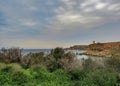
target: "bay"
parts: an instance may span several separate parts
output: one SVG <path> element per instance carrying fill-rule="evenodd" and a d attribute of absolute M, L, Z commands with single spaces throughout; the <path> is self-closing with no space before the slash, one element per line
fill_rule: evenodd
<path fill-rule="evenodd" d="M 85 52 L 85 50 L 67 50 L 64 52 L 68 53 L 66 52 L 71 52 L 75 54 L 78 60 L 79 59 L 86 59 L 90 58 L 94 59 L 98 58 L 97 59 L 99 58 L 100 59 L 104 57 L 93 56 L 85 55 L 81 55 L 79 54 Z M 23 49 L 22 54 L 23 55 L 25 55 L 29 53 L 35 53 L 44 52 L 46 54 L 50 54 L 50 53 L 52 49 Z"/>

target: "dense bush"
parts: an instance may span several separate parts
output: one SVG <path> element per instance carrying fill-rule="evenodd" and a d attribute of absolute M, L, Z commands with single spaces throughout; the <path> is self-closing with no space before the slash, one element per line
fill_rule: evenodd
<path fill-rule="evenodd" d="M 39 52 L 41 53 L 30 53 L 26 55 L 21 58 L 21 63 L 23 67 L 27 68 L 33 65 L 38 64 L 43 64 L 45 61 L 45 57 L 43 52 Z"/>
<path fill-rule="evenodd" d="M 104 62 L 91 59 L 86 59 L 80 60 L 76 59 L 74 54 L 70 52 L 64 52 L 64 49 L 60 48 L 54 48 L 49 55 L 43 55 L 45 54 L 41 52 L 39 53 L 30 53 L 24 56 L 21 56 L 21 54 L 16 54 L 12 53 L 12 54 L 4 49 L 3 50 L 0 54 L 0 56 L 2 59 L 0 58 L 0 60 L 4 62 L 5 63 L 0 63 L 0 86 L 115 86 L 120 83 L 120 68 L 119 70 L 120 64 L 120 56 L 119 49 L 117 49 L 113 51 L 112 52 L 111 58 L 107 59 L 106 63 L 105 61 L 106 66 L 105 64 L 104 66 Z M 5 54 L 6 56 L 3 61 L 3 57 Z M 14 56 L 18 56 L 16 60 L 16 57 L 14 60 Z M 18 57 L 20 61 L 18 63 Z M 13 58 L 9 58 L 8 60 L 8 57 L 12 57 Z M 9 61 L 4 60 L 6 59 Z M 8 56 L 11 55 L 13 56 Z"/>
<path fill-rule="evenodd" d="M 56 60 L 63 58 L 63 57 L 65 53 L 63 49 L 58 47 L 54 49 L 51 51 L 51 53 L 54 57 Z"/>
<path fill-rule="evenodd" d="M 49 70 L 54 71 L 58 69 L 64 69 L 69 70 L 67 69 L 72 69 L 75 62 L 75 55 L 73 53 L 69 52 L 66 53 L 64 50 L 64 49 L 58 47 L 54 49 L 53 49 L 49 55 L 47 57 L 46 55 L 46 60 L 45 61 L 47 66 Z M 77 64 L 77 61 L 76 62 Z"/>
<path fill-rule="evenodd" d="M 68 75 L 69 74 L 72 81 L 76 81 L 75 82 L 80 80 L 80 81 L 84 80 L 85 76 L 86 78 L 87 71 L 76 69 L 78 70 L 74 70 L 68 71 Z"/>
<path fill-rule="evenodd" d="M 83 65 L 84 69 L 89 70 L 90 70 L 96 67 L 96 65 L 94 61 L 90 58 L 86 59 L 85 59 L 83 63 Z"/>
<path fill-rule="evenodd" d="M 95 70 L 97 71 L 93 71 L 89 73 L 88 72 L 87 78 L 92 81 L 90 82 L 94 84 L 94 85 L 101 86 L 115 86 L 117 82 L 117 76 L 114 72 L 112 73 L 106 72 L 108 71 L 100 70 Z"/>
<path fill-rule="evenodd" d="M 24 70 L 20 65 L 16 64 L 6 64 L 6 66 L 4 66 L 4 67 L 0 69 L 0 86 L 26 86 L 27 83 L 29 83 L 29 79 L 28 81 L 29 77 L 29 75 L 28 77 L 25 73 L 24 75 L 23 69 Z"/>
<path fill-rule="evenodd" d="M 112 50 L 110 59 L 109 57 L 106 62 L 107 62 L 107 65 L 109 68 L 113 68 L 112 69 L 120 72 L 120 47 L 113 49 Z"/>
<path fill-rule="evenodd" d="M 20 62 L 20 60 L 22 56 L 21 51 L 22 53 L 22 49 L 16 48 L 10 48 L 8 49 L 2 48 L 0 54 L 0 61 L 2 62 L 9 63 L 16 62 Z"/>

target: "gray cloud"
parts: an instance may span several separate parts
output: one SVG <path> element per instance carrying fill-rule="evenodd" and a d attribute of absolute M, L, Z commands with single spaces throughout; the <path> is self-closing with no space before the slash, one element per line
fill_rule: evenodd
<path fill-rule="evenodd" d="M 1 0 L 0 7 L 0 35 L 3 43 L 10 42 L 8 39 L 16 40 L 17 39 L 21 40 L 26 42 L 26 38 L 30 40 L 35 39 L 34 41 L 38 40 L 40 44 L 40 40 L 42 41 L 42 45 L 44 44 L 43 41 L 47 42 L 51 41 L 51 40 L 55 42 L 55 46 L 61 43 L 62 43 L 62 45 L 66 44 L 66 41 L 70 41 L 76 39 L 78 41 L 79 37 L 76 38 L 77 33 L 81 35 L 79 36 L 84 36 L 84 34 L 89 31 L 96 30 L 96 29 L 104 26 L 104 27 L 106 31 L 105 24 L 106 26 L 108 25 L 120 21 L 120 1 L 118 0 L 5 0 Z M 83 38 L 79 38 L 83 40 L 84 37 Z M 11 41 L 11 46 L 13 44 Z M 74 43 L 72 42 L 71 42 L 72 45 Z M 4 41 L 3 39 L 2 37 L 4 37 Z M 19 42 L 17 42 L 18 44 L 19 46 Z M 73 42 L 75 43 L 77 43 L 78 42 Z"/>
<path fill-rule="evenodd" d="M 114 2 L 106 0 L 84 0 L 86 1 L 78 0 L 61 0 L 62 4 L 62 5 L 55 9 L 56 15 L 57 16 L 54 16 L 52 21 L 53 28 L 58 29 L 56 30 L 67 29 L 67 27 L 70 31 L 70 27 L 72 29 L 77 26 L 78 27 L 80 27 L 76 29 L 81 29 L 85 28 L 84 29 L 88 27 L 90 28 L 90 27 L 92 28 L 103 24 L 112 22 L 120 20 L 120 11 L 119 7 L 120 3 L 118 0 L 114 0 Z"/>

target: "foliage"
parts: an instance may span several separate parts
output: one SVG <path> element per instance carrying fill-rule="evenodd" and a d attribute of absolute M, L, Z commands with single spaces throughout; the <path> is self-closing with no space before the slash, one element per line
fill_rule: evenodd
<path fill-rule="evenodd" d="M 75 81 L 79 81 L 80 80 L 81 81 L 86 77 L 87 71 L 76 69 L 78 70 L 74 70 L 68 71 L 68 73 L 70 76 L 71 80 Z"/>
<path fill-rule="evenodd" d="M 64 49 L 62 48 L 56 47 L 58 48 L 56 48 L 52 50 L 50 55 L 48 56 L 47 56 L 46 60 L 48 61 L 46 62 L 50 64 L 47 64 L 48 68 L 52 71 L 55 71 L 57 69 L 62 69 L 60 68 L 68 70 L 73 68 L 73 66 L 75 62 L 75 55 L 73 53 L 69 52 L 65 53 Z M 49 58 L 49 62 L 48 60 Z"/>
<path fill-rule="evenodd" d="M 116 49 L 112 51 L 112 57 L 106 61 L 106 63 L 105 67 L 102 67 L 98 61 L 89 58 L 89 59 L 80 60 L 82 61 L 76 59 L 74 54 L 70 52 L 64 52 L 64 49 L 60 48 L 54 48 L 49 55 L 43 55 L 45 54 L 41 52 L 39 53 L 30 53 L 24 56 L 20 56 L 17 54 L 11 53 L 11 51 L 13 50 L 9 51 L 5 49 L 4 48 L 0 54 L 0 60 L 4 62 L 5 63 L 0 63 L 0 86 L 115 86 L 120 83 L 120 73 L 119 69 L 120 65 L 120 60 L 119 55 L 120 57 L 119 49 Z M 14 58 L 14 56 L 18 56 L 20 61 L 16 60 L 18 59 L 13 60 Z M 2 56 L 5 56 L 4 59 L 4 61 Z M 12 57 L 13 58 L 8 58 L 8 57 Z M 8 61 L 5 60 L 6 58 Z"/>
<path fill-rule="evenodd" d="M 20 62 L 20 58 L 22 57 L 21 51 L 22 53 L 22 49 L 20 49 L 16 47 L 17 48 L 10 48 L 8 49 L 2 48 L 0 54 L 0 61 L 2 62 L 9 63 L 16 62 Z"/>
<path fill-rule="evenodd" d="M 85 59 L 83 63 L 83 68 L 87 70 L 91 70 L 95 68 L 96 67 L 96 63 L 90 58 L 86 59 Z"/>
<path fill-rule="evenodd" d="M 51 52 L 51 53 L 54 57 L 56 60 L 61 59 L 64 55 L 65 52 L 64 51 L 62 48 L 56 47 L 58 48 L 53 49 Z"/>
<path fill-rule="evenodd" d="M 24 56 L 21 60 L 22 67 L 23 65 L 26 69 L 27 68 L 35 64 L 42 64 L 44 62 L 45 58 L 45 57 L 43 52 L 39 52 L 41 53 L 30 53 Z"/>
<path fill-rule="evenodd" d="M 108 60 L 107 58 L 107 62 L 106 60 L 107 63 L 107 66 L 113 69 L 114 70 L 119 71 L 120 73 L 120 45 L 118 48 L 112 49 L 111 56 Z"/>

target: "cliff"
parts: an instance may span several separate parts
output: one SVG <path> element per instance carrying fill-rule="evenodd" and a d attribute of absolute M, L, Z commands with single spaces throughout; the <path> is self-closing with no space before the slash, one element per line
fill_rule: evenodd
<path fill-rule="evenodd" d="M 87 50 L 85 54 L 90 55 L 101 56 L 110 57 L 111 53 L 111 49 L 112 51 L 115 47 L 116 48 L 120 46 L 120 42 L 109 42 L 107 43 L 97 43 L 91 44 L 87 47 L 86 51 Z"/>

